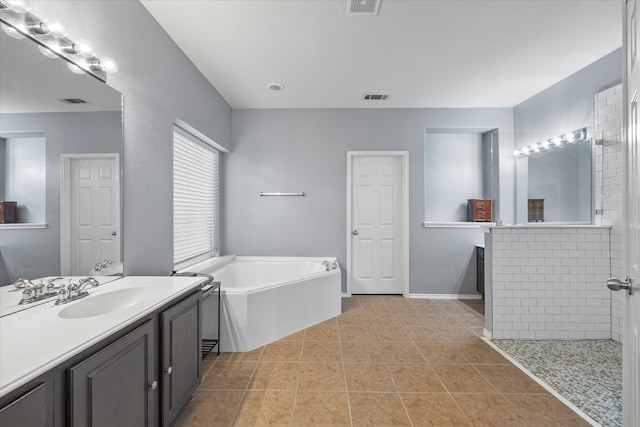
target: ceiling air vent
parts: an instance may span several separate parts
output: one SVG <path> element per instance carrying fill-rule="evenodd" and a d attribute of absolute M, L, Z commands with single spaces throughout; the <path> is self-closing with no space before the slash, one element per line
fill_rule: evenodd
<path fill-rule="evenodd" d="M 389 96 L 388 94 L 365 94 L 363 97 L 364 100 L 387 100 Z"/>
<path fill-rule="evenodd" d="M 68 104 L 87 104 L 87 101 L 84 100 L 79 98 L 66 98 L 64 99 L 60 99 L 61 102 Z"/>
<path fill-rule="evenodd" d="M 347 16 L 376 16 L 378 13 L 381 0 L 347 0 Z"/>

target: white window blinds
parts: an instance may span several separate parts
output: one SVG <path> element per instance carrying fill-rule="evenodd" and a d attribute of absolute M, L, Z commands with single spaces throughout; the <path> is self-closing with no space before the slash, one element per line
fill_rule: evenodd
<path fill-rule="evenodd" d="M 174 223 L 174 269 L 178 270 L 201 261 L 218 255 L 219 203 L 219 152 L 210 146 L 200 141 L 178 128 L 174 128 L 173 153 L 173 201 Z"/>

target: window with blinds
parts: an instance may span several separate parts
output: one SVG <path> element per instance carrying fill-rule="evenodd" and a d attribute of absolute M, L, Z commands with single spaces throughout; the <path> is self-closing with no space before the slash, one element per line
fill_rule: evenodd
<path fill-rule="evenodd" d="M 174 128 L 173 145 L 173 201 L 174 223 L 174 269 L 179 270 L 196 263 L 218 255 L 219 205 L 219 152 L 212 147 L 178 128 Z"/>

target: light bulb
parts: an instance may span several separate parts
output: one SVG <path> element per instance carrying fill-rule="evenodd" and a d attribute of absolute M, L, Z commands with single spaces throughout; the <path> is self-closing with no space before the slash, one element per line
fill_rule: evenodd
<path fill-rule="evenodd" d="M 77 74 L 85 74 L 85 72 L 82 68 L 77 65 L 70 63 L 67 64 L 67 65 L 69 69 L 73 72 Z"/>
<path fill-rule="evenodd" d="M 39 46 L 39 49 L 41 53 L 45 56 L 49 58 L 54 59 L 58 58 L 58 55 L 52 51 L 52 50 L 47 47 L 41 46 Z"/>
<path fill-rule="evenodd" d="M 113 59 L 109 57 L 105 57 L 101 59 L 100 60 L 100 65 L 103 71 L 107 73 L 113 73 L 117 72 L 119 68 L 117 62 Z"/>
<path fill-rule="evenodd" d="M 524 147 L 522 148 L 521 149 L 521 153 L 524 155 L 528 155 L 530 151 L 528 147 Z"/>
<path fill-rule="evenodd" d="M 94 56 L 94 52 L 89 41 L 82 39 L 75 41 L 72 48 L 78 55 L 87 58 Z"/>
<path fill-rule="evenodd" d="M 569 143 L 571 143 L 575 141 L 575 135 L 572 133 L 568 134 L 563 135 L 563 139 Z"/>
<path fill-rule="evenodd" d="M 540 145 L 542 149 L 548 149 L 550 147 L 551 143 L 551 141 L 547 140 L 542 142 L 541 141 Z"/>
<path fill-rule="evenodd" d="M 22 33 L 15 28 L 6 24 L 2 23 L 1 26 L 4 32 L 10 36 L 11 37 L 20 40 L 20 39 L 24 39 L 25 37 Z"/>
<path fill-rule="evenodd" d="M 17 13 L 22 14 L 27 13 L 29 10 L 29 5 L 27 0 L 7 0 L 4 2 L 9 9 Z"/>
<path fill-rule="evenodd" d="M 520 155 L 520 150 L 516 150 L 518 149 L 514 150 L 513 154 L 516 156 Z"/>
<path fill-rule="evenodd" d="M 52 17 L 44 20 L 45 25 L 48 29 L 50 35 L 55 38 L 63 38 L 67 35 L 65 27 L 57 18 Z"/>
<path fill-rule="evenodd" d="M 538 152 L 539 150 L 537 145 L 535 144 L 529 147 L 531 148 L 529 150 L 534 152 Z"/>

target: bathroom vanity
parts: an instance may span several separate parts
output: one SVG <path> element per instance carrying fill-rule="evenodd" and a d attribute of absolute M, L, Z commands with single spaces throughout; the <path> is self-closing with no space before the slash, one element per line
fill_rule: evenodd
<path fill-rule="evenodd" d="M 191 398 L 201 379 L 201 286 L 206 279 L 198 277 L 126 277 L 90 290 L 89 296 L 67 304 L 56 305 L 53 301 L 0 318 L 0 423 L 3 427 L 18 426 L 145 426 L 172 425 Z"/>

